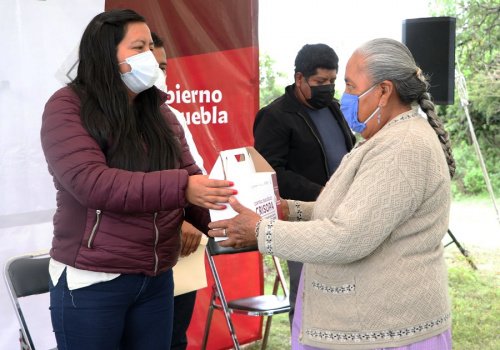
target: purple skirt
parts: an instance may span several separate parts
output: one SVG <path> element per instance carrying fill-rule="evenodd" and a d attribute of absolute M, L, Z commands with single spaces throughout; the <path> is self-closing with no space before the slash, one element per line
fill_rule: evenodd
<path fill-rule="evenodd" d="M 451 330 L 447 330 L 447 331 L 428 339 L 415 343 L 400 347 L 382 348 L 377 348 L 372 350 L 447 350 L 452 350 Z M 321 350 L 321 348 L 300 344 L 299 338 L 302 321 L 302 307 L 303 285 L 303 276 L 301 274 L 295 308 L 295 312 L 292 327 L 292 334 L 291 338 L 292 344 L 292 350 Z"/>

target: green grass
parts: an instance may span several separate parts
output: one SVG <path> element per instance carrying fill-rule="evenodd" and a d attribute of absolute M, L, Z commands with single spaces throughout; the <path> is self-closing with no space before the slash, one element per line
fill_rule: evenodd
<path fill-rule="evenodd" d="M 500 258 L 498 252 L 486 252 L 471 256 L 478 267 L 477 271 L 472 270 L 464 258 L 457 252 L 447 255 L 449 278 L 450 294 L 452 302 L 452 315 L 453 319 L 452 328 L 454 350 L 495 350 L 500 349 L 500 295 L 498 270 Z"/>
<path fill-rule="evenodd" d="M 449 269 L 449 281 L 453 320 L 452 326 L 453 350 L 500 350 L 500 296 L 499 279 L 500 251 L 475 251 L 471 257 L 479 270 L 473 270 L 464 258 L 454 246 L 449 246 L 444 253 Z M 267 349 L 272 350 L 285 350 L 290 349 L 290 332 L 287 314 L 273 316 L 272 326 Z M 249 350 L 255 350 L 260 349 L 260 341 L 244 347 Z M 272 281 L 266 279 L 266 291 L 270 290 Z M 266 257 L 266 267 L 269 263 Z"/>

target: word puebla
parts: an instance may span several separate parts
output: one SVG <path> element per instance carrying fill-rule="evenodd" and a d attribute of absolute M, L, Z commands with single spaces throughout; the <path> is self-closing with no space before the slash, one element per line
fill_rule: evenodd
<path fill-rule="evenodd" d="M 219 90 L 181 90 L 180 84 L 175 84 L 175 90 L 167 90 L 167 104 L 198 104 L 200 108 L 192 112 L 186 111 L 182 113 L 188 125 L 193 124 L 197 125 L 204 124 L 228 124 L 228 113 L 224 110 L 219 110 L 218 104 L 223 100 L 223 93 Z M 205 106 L 202 104 L 211 104 L 211 106 Z"/>

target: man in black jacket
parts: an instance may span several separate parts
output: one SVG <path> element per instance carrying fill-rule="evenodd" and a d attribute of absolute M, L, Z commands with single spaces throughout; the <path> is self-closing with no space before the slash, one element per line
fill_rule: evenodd
<path fill-rule="evenodd" d="M 295 84 L 286 87 L 285 94 L 278 98 L 258 112 L 253 127 L 255 147 L 274 169 L 277 175 L 280 197 L 305 201 L 314 201 L 339 164 L 343 156 L 353 148 L 355 140 L 340 110 L 338 102 L 333 97 L 338 67 L 338 57 L 332 48 L 324 44 L 304 45 L 295 58 Z M 292 308 L 290 314 L 290 325 L 293 319 L 295 301 L 302 267 L 301 263 L 288 261 L 290 277 L 290 301 Z"/>

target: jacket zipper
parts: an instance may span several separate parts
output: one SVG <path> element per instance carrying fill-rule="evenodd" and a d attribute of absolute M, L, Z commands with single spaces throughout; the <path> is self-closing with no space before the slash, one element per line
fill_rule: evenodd
<path fill-rule="evenodd" d="M 159 231 L 156 222 L 157 217 L 158 213 L 156 211 L 154 214 L 154 222 L 155 236 L 154 251 L 155 263 L 154 272 L 155 276 L 158 270 L 159 260 L 157 252 L 157 246 L 159 238 Z"/>
<path fill-rule="evenodd" d="M 326 157 L 326 153 L 322 144 L 319 138 L 314 131 L 314 130 L 308 122 L 306 118 L 299 112 L 297 112 L 298 114 L 304 121 L 309 128 L 311 132 L 316 139 L 318 143 L 319 144 L 323 154 L 323 158 L 325 170 L 327 175 L 327 179 L 330 178 L 331 174 L 330 175 Z"/>
<path fill-rule="evenodd" d="M 96 212 L 96 221 L 92 229 L 91 234 L 88 241 L 88 248 L 91 249 L 93 240 L 98 228 L 100 220 L 101 210 L 97 209 Z"/>

